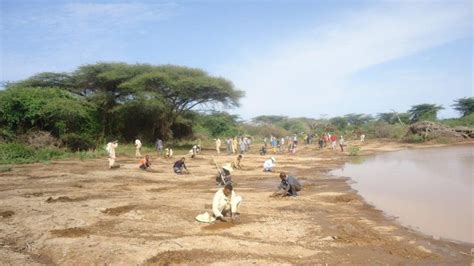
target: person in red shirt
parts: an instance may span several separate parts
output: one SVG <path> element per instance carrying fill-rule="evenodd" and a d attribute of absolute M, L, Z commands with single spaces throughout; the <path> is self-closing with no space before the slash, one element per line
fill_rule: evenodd
<path fill-rule="evenodd" d="M 330 138 L 331 142 L 332 148 L 334 150 L 336 150 L 337 138 L 335 134 L 333 136 L 332 134 Z"/>

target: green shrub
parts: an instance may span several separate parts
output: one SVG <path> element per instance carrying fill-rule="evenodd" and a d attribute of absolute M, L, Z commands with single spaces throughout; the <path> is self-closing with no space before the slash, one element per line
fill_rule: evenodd
<path fill-rule="evenodd" d="M 21 144 L 17 143 L 7 143 L 3 144 L 0 144 L 0 163 L 19 162 L 30 162 L 35 155 L 35 150 L 31 148 Z"/>
<path fill-rule="evenodd" d="M 360 151 L 360 147 L 356 146 L 351 146 L 349 149 L 349 156 L 358 156 Z"/>
<path fill-rule="evenodd" d="M 74 151 L 80 151 L 89 150 L 93 148 L 94 148 L 94 144 L 92 140 L 85 136 L 76 134 L 74 133 L 67 133 L 69 134 L 64 134 L 61 138 L 61 140 L 64 146 L 66 146 L 69 150 Z"/>
<path fill-rule="evenodd" d="M 58 149 L 52 148 L 34 149 L 31 147 L 18 143 L 5 143 L 0 145 L 0 164 L 23 163 L 31 163 L 41 161 L 48 161 L 52 159 L 59 158 L 63 158 L 68 155 L 65 151 Z"/>
<path fill-rule="evenodd" d="M 37 150 L 35 155 L 34 157 L 36 161 L 48 161 L 52 159 L 54 159 L 63 158 L 67 156 L 67 153 L 64 151 L 57 149 L 40 149 L 38 150 Z"/>

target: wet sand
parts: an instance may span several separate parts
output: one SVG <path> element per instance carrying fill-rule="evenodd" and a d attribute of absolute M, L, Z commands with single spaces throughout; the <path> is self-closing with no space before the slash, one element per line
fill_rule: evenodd
<path fill-rule="evenodd" d="M 213 150 L 205 151 L 195 159 L 188 159 L 187 165 L 193 174 L 178 176 L 172 173 L 171 166 L 175 159 L 154 159 L 152 166 L 156 172 L 147 172 L 136 169 L 138 159 L 121 156 L 119 148 L 117 154 L 121 169 L 107 170 L 107 160 L 57 161 L 46 164 L 18 165 L 10 172 L 0 173 L 0 264 L 112 264 L 117 265 L 146 264 L 258 264 L 262 265 L 291 264 L 321 265 L 330 264 L 447 264 L 468 265 L 472 262 L 471 245 L 434 239 L 401 226 L 395 219 L 388 217 L 365 202 L 350 186 L 347 179 L 330 177 L 327 172 L 342 166 L 349 158 L 348 154 L 327 149 L 320 151 L 313 147 L 302 147 L 297 155 L 276 155 L 277 165 L 275 173 L 262 173 L 261 166 L 265 157 L 256 154 L 246 154 L 243 161 L 244 169 L 234 171 L 235 192 L 244 198 L 241 208 L 241 222 L 233 224 L 200 224 L 193 219 L 198 214 L 209 210 L 213 195 L 217 188 L 214 182 L 215 170 L 212 160 Z M 278 172 L 283 170 L 298 177 L 305 185 L 299 197 L 287 198 L 269 198 L 279 181 Z M 422 146 L 400 144 L 383 141 L 369 142 L 362 146 L 362 154 Z M 235 156 L 215 156 L 220 164 L 231 161 Z"/>

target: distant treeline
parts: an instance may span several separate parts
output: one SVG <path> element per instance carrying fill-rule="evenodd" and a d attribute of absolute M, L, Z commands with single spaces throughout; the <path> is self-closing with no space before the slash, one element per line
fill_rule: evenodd
<path fill-rule="evenodd" d="M 363 133 L 373 137 L 398 138 L 406 132 L 406 125 L 423 120 L 437 121 L 437 112 L 444 107 L 433 104 L 424 104 L 416 105 L 406 112 L 391 111 L 374 116 L 365 114 L 349 114 L 342 116 L 324 119 L 302 118 L 291 118 L 283 116 L 257 116 L 249 122 L 244 122 L 236 115 L 212 110 L 236 107 L 244 94 L 229 81 L 220 77 L 214 77 L 199 69 L 170 65 L 160 65 L 113 63 L 98 63 L 82 66 L 70 73 L 40 73 L 22 81 L 7 83 L 4 90 L 0 91 L 0 142 L 20 142 L 35 132 L 47 132 L 58 141 L 58 145 L 73 150 L 85 150 L 97 147 L 113 139 L 130 142 L 139 137 L 144 143 L 153 143 L 158 137 L 165 140 L 202 139 L 243 135 L 262 136 L 285 136 L 296 133 L 306 134 L 311 133 L 336 132 L 347 135 Z M 474 127 L 474 97 L 457 99 L 451 106 L 461 114 L 461 118 L 438 121 L 451 126 L 463 125 Z"/>

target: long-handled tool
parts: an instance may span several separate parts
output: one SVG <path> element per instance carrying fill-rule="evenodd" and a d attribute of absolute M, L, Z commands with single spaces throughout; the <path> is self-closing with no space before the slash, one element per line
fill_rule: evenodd
<path fill-rule="evenodd" d="M 223 175 L 221 170 L 214 157 L 213 155 L 212 157 L 214 162 L 220 176 L 223 184 L 225 185 L 226 183 Z"/>

